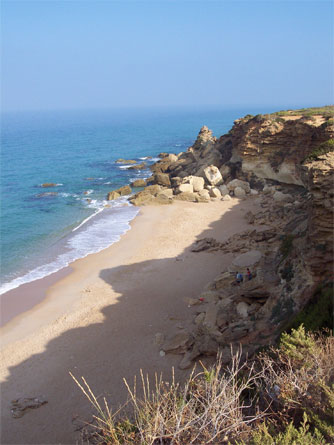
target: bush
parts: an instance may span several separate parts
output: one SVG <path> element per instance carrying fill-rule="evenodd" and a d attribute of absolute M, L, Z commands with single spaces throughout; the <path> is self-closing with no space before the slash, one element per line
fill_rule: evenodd
<path fill-rule="evenodd" d="M 334 139 L 330 139 L 322 143 L 317 147 L 305 158 L 303 162 L 308 162 L 316 160 L 320 157 L 319 156 L 323 155 L 329 152 L 333 152 L 334 150 Z"/>

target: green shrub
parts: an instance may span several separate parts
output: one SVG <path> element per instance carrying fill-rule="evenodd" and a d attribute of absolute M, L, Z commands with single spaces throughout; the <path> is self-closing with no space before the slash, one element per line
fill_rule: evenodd
<path fill-rule="evenodd" d="M 313 434 L 309 431 L 310 427 L 307 416 L 304 412 L 303 422 L 297 430 L 291 421 L 283 432 L 276 432 L 274 428 L 268 427 L 266 423 L 261 424 L 257 431 L 253 432 L 249 444 L 254 445 L 325 445 L 326 441 L 320 432 L 316 428 Z"/>
<path fill-rule="evenodd" d="M 325 154 L 329 152 L 333 152 L 334 150 L 334 139 L 328 139 L 328 140 L 322 143 L 311 152 L 303 161 L 303 162 L 307 162 L 317 160 L 320 156 Z"/>
<path fill-rule="evenodd" d="M 334 304 L 333 283 L 322 285 L 321 284 L 315 292 L 311 300 L 298 314 L 292 322 L 289 329 L 296 328 L 297 329 L 302 323 L 307 331 L 316 331 L 326 329 L 330 332 L 333 328 L 334 324 L 333 315 Z"/>

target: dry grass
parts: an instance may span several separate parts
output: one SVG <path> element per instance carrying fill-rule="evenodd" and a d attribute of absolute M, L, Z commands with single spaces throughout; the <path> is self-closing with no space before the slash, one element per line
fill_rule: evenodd
<path fill-rule="evenodd" d="M 147 376 L 140 372 L 140 383 L 138 388 L 136 380 L 132 388 L 124 379 L 129 395 L 129 406 L 132 413 L 131 417 L 124 415 L 123 409 L 113 413 L 104 398 L 102 404 L 97 400 L 88 384 L 82 376 L 82 384 L 72 375 L 72 377 L 94 407 L 97 413 L 89 429 L 87 443 L 106 444 L 126 444 L 165 445 L 242 443 L 247 444 L 273 443 L 286 444 L 288 440 L 296 438 L 296 443 L 309 444 L 331 443 L 334 438 L 334 429 L 332 425 L 334 404 L 334 336 L 324 337 L 308 333 L 301 327 L 290 334 L 283 334 L 280 346 L 260 355 L 251 361 L 241 362 L 241 349 L 232 355 L 232 360 L 229 368 L 223 368 L 221 356 L 218 355 L 216 364 L 209 370 L 202 364 L 202 371 L 196 374 L 194 369 L 184 385 L 180 386 L 175 380 L 174 374 L 171 382 L 166 382 L 156 376 L 152 387 Z M 140 398 L 137 394 L 137 388 L 143 394 Z"/>

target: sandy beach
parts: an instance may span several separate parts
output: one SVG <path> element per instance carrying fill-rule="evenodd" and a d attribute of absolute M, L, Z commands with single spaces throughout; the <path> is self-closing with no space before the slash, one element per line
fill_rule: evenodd
<path fill-rule="evenodd" d="M 256 212 L 256 200 L 250 198 L 246 200 L 216 201 L 207 204 L 177 202 L 169 206 L 143 207 L 131 224 L 131 229 L 109 248 L 70 264 L 72 271 L 49 286 L 44 299 L 39 298 L 32 308 L 16 317 L 1 329 L 1 391 L 2 399 L 1 444 L 75 444 L 80 435 L 75 430 L 79 424 L 78 419 L 91 420 L 92 409 L 69 375 L 70 371 L 77 377 L 84 376 L 97 396 L 105 396 L 115 408 L 126 401 L 127 394 L 122 377 L 131 382 L 141 368 L 150 375 L 161 372 L 168 379 L 174 366 L 178 380 L 182 380 L 189 371 L 178 370 L 180 356 L 171 354 L 161 357 L 155 341 L 155 333 L 167 334 L 188 327 L 197 308 L 187 306 L 187 298 L 198 297 L 205 286 L 219 273 L 227 268 L 234 256 L 220 251 L 195 253 L 190 251 L 191 246 L 198 238 L 211 237 L 221 241 L 249 228 L 243 215 L 250 209 Z M 22 418 L 14 419 L 10 413 L 11 400 L 26 397 L 44 396 L 48 403 L 34 410 L 29 410 Z M 41 285 L 35 282 L 36 294 Z M 32 288 L 29 298 L 33 298 L 34 292 Z"/>

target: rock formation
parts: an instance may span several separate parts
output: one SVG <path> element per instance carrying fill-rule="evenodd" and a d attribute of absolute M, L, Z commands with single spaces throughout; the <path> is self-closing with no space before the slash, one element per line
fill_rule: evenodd
<path fill-rule="evenodd" d="M 161 160 L 151 167 L 153 174 L 149 181 L 152 185 L 133 197 L 131 202 L 138 205 L 145 203 L 170 203 L 174 200 L 183 200 L 195 202 L 207 202 L 211 199 L 249 198 L 258 199 L 263 210 L 255 215 L 249 212 L 244 216 L 248 222 L 264 229 L 256 229 L 234 236 L 222 244 L 213 239 L 207 238 L 198 241 L 191 250 L 195 252 L 222 250 L 236 254 L 230 269 L 224 271 L 200 294 L 194 297 L 191 306 L 196 303 L 197 313 L 193 321 L 193 329 L 180 335 L 168 337 L 161 351 L 184 353 L 180 368 L 190 367 L 194 359 L 203 354 L 214 355 L 221 349 L 225 362 L 230 360 L 230 345 L 243 345 L 244 354 L 251 354 L 259 348 L 272 343 L 291 320 L 309 301 L 319 283 L 333 280 L 333 236 L 334 154 L 332 148 L 326 153 L 315 156 L 319 147 L 333 139 L 333 125 L 330 116 L 315 115 L 310 117 L 291 113 L 281 117 L 276 114 L 238 119 L 229 133 L 217 139 L 207 127 L 202 127 L 194 144 L 187 151 L 177 155 L 161 154 Z M 235 272 L 241 268 L 244 272 L 248 266 L 252 270 L 253 278 L 238 285 L 235 280 Z"/>

